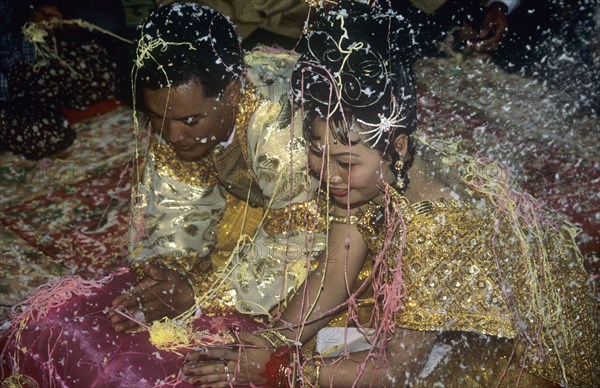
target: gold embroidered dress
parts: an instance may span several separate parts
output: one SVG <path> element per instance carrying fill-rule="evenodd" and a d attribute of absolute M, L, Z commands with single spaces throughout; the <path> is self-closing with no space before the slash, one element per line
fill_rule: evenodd
<path fill-rule="evenodd" d="M 499 208 L 503 201 L 496 196 L 486 196 L 472 190 L 464 190 L 460 199 L 411 203 L 390 188 L 389 209 L 371 204 L 361 211 L 357 225 L 368 247 L 368 258 L 359 276 L 360 283 L 354 286 L 355 293 L 364 281 L 380 280 L 391 281 L 391 272 L 401 268 L 402 285 L 396 292 L 402 306 L 394 315 L 392 327 L 398 330 L 438 331 L 438 340 L 423 371 L 413 385 L 428 387 L 440 382 L 447 386 L 535 386 L 546 384 L 543 379 L 568 386 L 589 387 L 598 382 L 600 351 L 598 310 L 593 286 L 583 266 L 581 254 L 573 241 L 568 223 L 550 222 L 550 217 L 514 217 L 511 211 Z M 374 295 L 374 288 L 368 287 L 356 300 L 358 322 L 348 321 L 347 311 L 330 322 L 331 327 L 359 325 L 367 329 L 381 325 L 374 317 L 383 317 L 383 294 Z"/>
<path fill-rule="evenodd" d="M 205 310 L 231 309 L 234 305 L 240 312 L 265 315 L 304 280 L 307 262 L 323 247 L 318 231 L 324 227 L 318 220 L 316 207 L 310 198 L 316 184 L 305 174 L 306 158 L 300 118 L 287 107 L 287 84 L 296 56 L 287 52 L 269 53 L 254 51 L 245 60 L 251 65 L 236 120 L 235 134 L 230 144 L 217 147 L 201 161 L 187 162 L 179 160 L 169 146 L 157 136 L 152 136 L 142 176 L 134 194 L 132 227 L 130 231 L 130 256 L 133 266 L 140 269 L 143 263 L 157 261 L 181 272 L 193 275 L 198 296 L 217 291 L 219 298 L 202 298 Z M 315 220 L 315 240 L 306 238 L 306 218 Z"/>
<path fill-rule="evenodd" d="M 393 247 L 386 255 L 386 259 L 394 261 L 405 229 L 406 239 L 401 257 L 406 295 L 396 321 L 397 328 L 427 331 L 476 333 L 514 340 L 510 343 L 496 344 L 497 350 L 487 359 L 479 357 L 477 352 L 459 352 L 463 370 L 459 373 L 449 373 L 441 365 L 422 381 L 423 387 L 440 380 L 449 385 L 454 377 L 463 383 L 494 384 L 499 381 L 512 349 L 516 351 L 515 360 L 521 360 L 527 372 L 558 383 L 566 378 L 571 386 L 591 386 L 598 358 L 598 330 L 597 313 L 586 273 L 573 250 L 573 245 L 561 235 L 561 231 L 546 231 L 543 242 L 549 259 L 546 263 L 534 263 L 537 267 L 531 267 L 520 258 L 523 250 L 508 220 L 496 218 L 495 213 L 485 202 L 451 201 L 429 201 L 410 204 L 403 198 L 395 198 L 393 206 L 404 219 L 405 227 L 397 231 Z M 385 229 L 381 223 L 381 208 L 367 210 L 358 225 L 364 236 L 377 236 L 366 240 L 372 257 L 382 250 L 385 239 Z M 545 282 L 534 287 L 532 281 Z M 452 361 L 452 349 L 447 358 Z M 537 309 L 554 309 L 549 312 Z"/>

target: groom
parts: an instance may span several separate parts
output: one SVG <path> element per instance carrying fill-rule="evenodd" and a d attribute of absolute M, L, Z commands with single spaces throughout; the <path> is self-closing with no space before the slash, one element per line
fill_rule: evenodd
<path fill-rule="evenodd" d="M 149 321 L 181 314 L 197 303 L 203 311 L 237 311 L 250 314 L 266 314 L 300 284 L 306 275 L 307 258 L 322 248 L 318 232 L 325 224 L 314 215 L 311 188 L 318 187 L 304 174 L 306 157 L 301 137 L 301 119 L 292 115 L 287 98 L 287 84 L 296 56 L 284 52 L 252 53 L 247 58 L 256 68 L 247 68 L 236 30 L 229 19 L 208 7 L 192 3 L 172 3 L 156 10 L 141 24 L 134 69 L 136 88 L 140 93 L 152 131 L 148 152 L 133 195 L 133 221 L 130 233 L 130 261 L 138 276 L 138 283 L 113 301 L 113 307 L 120 306 L 139 319 Z M 113 309 L 109 314 L 112 326 L 118 332 L 130 330 L 138 325 Z M 223 270 L 229 274 L 221 284 Z"/>

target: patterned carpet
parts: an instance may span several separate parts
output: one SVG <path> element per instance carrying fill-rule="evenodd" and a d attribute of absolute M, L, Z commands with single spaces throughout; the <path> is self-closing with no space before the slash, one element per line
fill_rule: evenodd
<path fill-rule="evenodd" d="M 30 290 L 48 280 L 69 273 L 78 273 L 88 277 L 100 274 L 125 263 L 124 251 L 126 238 L 131 176 L 129 172 L 135 141 L 132 128 L 132 111 L 128 108 L 110 103 L 99 116 L 79 121 L 77 141 L 67 151 L 55 157 L 33 162 L 5 153 L 0 155 L 0 175 L 2 187 L 0 200 L 0 321 L 7 316 L 10 305 L 22 299 Z M 537 82 L 501 72 L 487 62 L 474 59 L 459 65 L 451 59 L 430 59 L 418 63 L 415 70 L 419 85 L 420 130 L 428 136 L 455 140 L 469 153 L 480 153 L 506 162 L 520 185 L 553 209 L 566 215 L 583 230 L 578 242 L 587 255 L 589 265 L 596 274 L 600 274 L 597 258 L 600 244 L 600 121 L 595 117 L 581 117 L 557 104 L 553 94 Z M 81 114 L 73 111 L 72 121 L 82 120 Z"/>
<path fill-rule="evenodd" d="M 535 197 L 543 201 L 547 207 L 565 215 L 582 230 L 578 243 L 580 247 L 589 257 L 589 264 L 598 269 L 597 257 L 600 250 L 600 151 L 600 118 L 580 115 L 568 106 L 568 98 L 555 91 L 547 89 L 541 83 L 512 74 L 505 73 L 484 59 L 473 58 L 466 62 L 459 64 L 452 59 L 425 60 L 417 64 L 415 69 L 419 87 L 420 128 L 428 137 L 452 139 L 469 155 L 477 154 L 502 161 L 508 165 L 516 182 L 524 189 Z"/>
<path fill-rule="evenodd" d="M 0 254 L 2 259 L 0 263 L 0 299 L 3 307 L 0 313 L 0 318 L 5 317 L 11 304 L 20 300 L 35 287 L 53 278 L 69 273 L 76 273 L 86 276 L 95 276 L 124 263 L 124 245 L 126 237 L 131 178 L 128 165 L 131 159 L 134 142 L 131 110 L 114 103 L 100 110 L 109 112 L 75 123 L 78 134 L 76 141 L 68 150 L 54 157 L 35 162 L 26 160 L 8 153 L 0 155 L 0 169 L 2 180 L 2 194 L 0 198 Z M 72 121 L 83 119 L 80 112 L 70 116 Z M 85 114 L 98 113 L 93 108 Z"/>

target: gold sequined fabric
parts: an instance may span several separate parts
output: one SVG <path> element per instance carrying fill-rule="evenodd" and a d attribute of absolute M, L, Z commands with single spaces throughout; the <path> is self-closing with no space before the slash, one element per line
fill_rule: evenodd
<path fill-rule="evenodd" d="M 407 291 L 401 312 L 397 315 L 397 326 L 405 329 L 475 333 L 514 340 L 515 357 L 530 373 L 557 383 L 567 382 L 571 386 L 591 386 L 597 372 L 598 350 L 598 323 L 596 305 L 584 269 L 574 253 L 574 243 L 552 229 L 545 230 L 543 236 L 529 239 L 525 245 L 517 238 L 510 223 L 485 202 L 428 201 L 410 205 L 404 197 L 392 196 L 392 205 L 404 221 L 404 228 L 396 233 L 394 242 L 384 257 L 395 267 L 399 248 L 404 247 L 401 257 L 404 283 Z M 382 207 L 370 206 L 358 223 L 369 249 L 371 260 L 382 251 L 386 238 L 385 218 Z M 550 311 L 535 311 L 532 298 L 548 298 L 559 294 L 560 320 L 549 323 L 544 318 Z M 523 259 L 523 249 L 546 249 L 550 259 L 548 263 L 531 265 Z M 475 363 L 503 364 L 474 357 Z M 537 293 L 533 291 L 532 278 L 541 284 L 536 284 Z M 399 243 L 405 230 L 406 243 Z"/>
<path fill-rule="evenodd" d="M 239 238 L 244 235 L 247 236 L 254 236 L 258 228 L 263 217 L 263 208 L 254 208 L 250 206 L 244 201 L 228 193 L 226 200 L 226 207 L 222 218 L 217 229 L 217 242 L 214 250 L 211 254 L 211 259 L 214 266 L 220 269 L 227 263 L 238 243 Z"/>
<path fill-rule="evenodd" d="M 264 207 L 265 201 L 261 188 L 259 185 L 252 169 L 252 162 L 249 158 L 248 151 L 248 128 L 249 122 L 254 113 L 259 102 L 259 97 L 256 93 L 256 89 L 252 84 L 248 84 L 239 105 L 236 120 L 236 131 L 233 142 L 225 148 L 217 147 L 213 152 L 212 156 L 214 165 L 218 175 L 219 180 L 223 186 L 228 192 L 237 197 L 247 199 L 251 206 L 256 207 Z"/>
<path fill-rule="evenodd" d="M 171 177 L 182 183 L 198 187 L 213 187 L 218 181 L 218 177 L 210 156 L 207 155 L 199 161 L 183 161 L 179 159 L 172 148 L 166 144 L 160 142 L 153 136 L 151 137 L 150 154 L 154 156 L 155 169 L 159 174 Z"/>
<path fill-rule="evenodd" d="M 417 330 L 438 330 L 471 331 L 512 338 L 515 334 L 510 314 L 502 296 L 500 288 L 496 287 L 495 266 L 495 257 L 488 242 L 492 240 L 494 231 L 493 227 L 486 229 L 485 225 L 492 226 L 493 222 L 486 208 L 478 208 L 467 202 L 445 201 L 427 201 L 411 205 L 403 198 L 399 198 L 397 205 L 406 224 L 406 242 L 403 254 L 403 277 L 408 293 L 403 302 L 403 310 L 397 320 L 402 327 Z M 377 236 L 377 239 L 366 239 L 370 252 L 381 252 L 383 246 L 381 238 L 385 238 L 381 231 L 385 229 L 381 208 L 371 206 L 359 223 L 359 228 L 364 236 Z M 395 244 L 388 257 L 394 260 L 399 245 Z"/>
<path fill-rule="evenodd" d="M 269 209 L 265 217 L 263 224 L 263 228 L 267 234 L 272 235 L 301 230 L 308 228 L 312 231 L 319 233 L 325 233 L 327 228 L 327 224 L 325 219 L 319 209 L 322 209 L 323 203 L 318 204 L 316 199 L 310 201 L 295 203 L 291 203 L 287 206 L 281 208 Z"/>
<path fill-rule="evenodd" d="M 197 304 L 204 315 L 219 315 L 228 314 L 236 311 L 235 307 L 237 298 L 235 291 L 227 284 L 223 282 L 221 271 L 209 271 L 196 276 L 195 281 L 202 280 L 202 281 L 195 283 L 196 301 Z"/>

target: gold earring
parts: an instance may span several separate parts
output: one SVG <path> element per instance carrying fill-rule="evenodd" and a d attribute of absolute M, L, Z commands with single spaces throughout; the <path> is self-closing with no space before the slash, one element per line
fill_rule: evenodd
<path fill-rule="evenodd" d="M 402 160 L 398 160 L 394 165 L 397 174 L 396 177 L 395 187 L 397 188 L 398 192 L 403 193 L 406 187 L 406 183 L 402 177 L 402 171 L 404 167 L 404 163 Z"/>
<path fill-rule="evenodd" d="M 402 170 L 404 166 L 404 162 L 402 160 L 398 160 L 395 164 L 394 166 L 397 172 L 400 173 Z"/>

